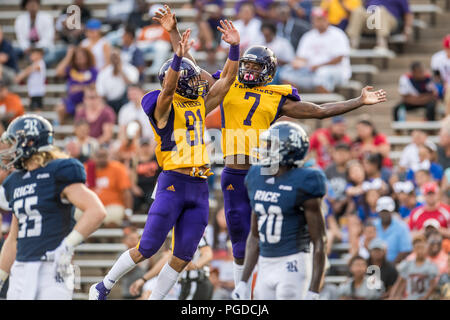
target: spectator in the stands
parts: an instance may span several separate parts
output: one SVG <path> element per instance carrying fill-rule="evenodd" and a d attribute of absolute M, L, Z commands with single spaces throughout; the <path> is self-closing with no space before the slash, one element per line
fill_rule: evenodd
<path fill-rule="evenodd" d="M 261 21 L 256 16 L 256 11 L 255 4 L 250 1 L 245 1 L 240 5 L 239 10 L 237 14 L 237 19 L 233 23 L 235 27 L 239 32 L 240 36 L 240 49 L 242 53 L 249 47 L 253 45 L 259 45 L 263 40 L 261 33 Z M 225 48 L 225 43 L 222 39 L 221 46 Z"/>
<path fill-rule="evenodd" d="M 31 64 L 18 74 L 16 78 L 16 82 L 20 83 L 26 79 L 28 97 L 30 98 L 30 102 L 29 107 L 31 111 L 38 110 L 42 110 L 44 105 L 43 101 L 46 91 L 46 65 L 43 59 L 43 55 L 44 53 L 43 49 L 35 47 L 29 50 L 29 59 Z"/>
<path fill-rule="evenodd" d="M 359 49 L 361 33 L 376 33 L 376 44 L 375 49 L 384 53 L 388 51 L 388 39 L 391 34 L 395 32 L 400 32 L 408 39 L 412 34 L 412 30 L 413 16 L 410 9 L 408 0 L 366 0 L 363 6 L 354 10 L 351 15 L 349 21 L 346 31 L 350 39 L 351 47 L 355 49 Z M 374 22 L 373 14 L 380 18 Z"/>
<path fill-rule="evenodd" d="M 143 80 L 143 74 L 145 66 L 145 62 L 144 58 L 143 53 L 137 46 L 135 40 L 135 28 L 129 25 L 125 27 L 124 33 L 122 37 L 121 58 L 122 61 L 130 64 L 134 66 L 138 69 L 140 75 L 140 79 Z"/>
<path fill-rule="evenodd" d="M 135 211 L 142 209 L 146 211 L 148 207 L 153 201 L 151 197 L 153 191 L 156 185 L 157 179 L 161 170 L 157 162 L 155 152 L 155 142 L 145 137 L 140 140 L 137 156 L 136 175 L 137 175 L 136 184 L 133 188 L 134 202 L 134 207 Z"/>
<path fill-rule="evenodd" d="M 0 73 L 0 77 L 2 77 L 2 73 L 6 72 L 11 74 L 11 79 L 15 73 L 19 71 L 17 61 L 17 57 L 13 47 L 10 41 L 4 38 L 4 34 L 1 25 L 0 27 L 0 66 L 3 70 Z"/>
<path fill-rule="evenodd" d="M 152 63 L 148 71 L 151 74 L 157 74 L 162 64 L 166 61 L 171 50 L 170 34 L 157 22 L 151 19 L 150 19 L 147 25 L 142 28 L 138 33 L 137 40 L 137 44 L 144 54 L 152 53 Z M 148 15 L 153 18 L 158 10 L 163 8 L 163 6 L 159 4 L 153 4 L 149 10 Z"/>
<path fill-rule="evenodd" d="M 133 201 L 131 190 L 131 182 L 126 167 L 118 161 L 110 160 L 109 155 L 110 154 L 108 146 L 101 145 L 97 150 L 93 158 L 95 165 L 94 170 L 89 170 L 89 163 L 85 163 L 87 175 L 93 175 L 94 185 L 88 185 L 99 197 L 106 209 L 107 215 L 103 223 L 105 227 L 110 227 L 114 228 L 121 227 L 126 215 L 128 217 L 132 215 Z M 93 177 L 88 177 L 89 181 Z"/>
<path fill-rule="evenodd" d="M 391 173 L 389 169 L 382 166 L 383 156 L 379 153 L 368 153 L 364 155 L 362 162 L 365 170 L 366 178 L 366 182 L 374 183 L 377 180 L 381 180 L 381 184 L 377 182 L 382 186 L 379 188 L 382 194 L 387 194 L 389 190 L 388 191 L 388 186 L 389 180 Z"/>
<path fill-rule="evenodd" d="M 370 256 L 368 260 L 368 265 L 371 266 L 373 265 L 379 267 L 380 271 L 380 276 L 385 288 L 385 292 L 383 297 L 388 297 L 391 289 L 395 283 L 398 277 L 398 272 L 393 264 L 386 260 L 386 254 L 387 246 L 384 241 L 378 238 L 375 238 L 370 242 L 369 247 Z"/>
<path fill-rule="evenodd" d="M 425 300 L 427 300 L 433 293 L 437 283 L 439 272 L 437 267 L 434 263 L 427 259 L 427 243 L 424 236 L 416 236 L 413 240 L 413 244 L 415 256 L 416 256 L 414 260 L 404 261 L 396 267 L 398 268 L 399 276 L 391 291 L 390 299 Z M 406 299 L 404 293 L 406 287 Z"/>
<path fill-rule="evenodd" d="M 56 76 L 66 78 L 67 88 L 67 96 L 63 99 L 62 103 L 58 104 L 56 108 L 60 124 L 64 123 L 67 116 L 74 117 L 77 106 L 83 101 L 84 89 L 87 86 L 95 84 L 98 72 L 95 66 L 95 60 L 93 54 L 87 48 L 70 46 L 64 59 L 56 66 Z"/>
<path fill-rule="evenodd" d="M 378 199 L 384 194 L 383 189 L 384 185 L 383 181 L 379 178 L 369 181 L 365 181 L 362 186 L 364 193 L 357 206 L 357 214 L 361 222 L 364 224 L 372 222 L 379 217 L 378 212 L 376 208 Z"/>
<path fill-rule="evenodd" d="M 310 140 L 310 151 L 312 151 L 318 165 L 324 170 L 332 161 L 331 156 L 331 152 L 333 147 L 339 143 L 351 144 L 351 139 L 346 133 L 347 127 L 345 118 L 341 116 L 337 116 L 332 118 L 330 125 L 327 127 L 318 129 L 311 135 Z"/>
<path fill-rule="evenodd" d="M 146 1 L 144 0 L 135 0 L 135 3 L 133 11 L 129 14 L 128 19 L 126 23 L 126 25 L 132 26 L 136 29 L 139 29 L 144 27 L 148 24 L 148 20 L 146 16 L 148 12 L 148 5 Z"/>
<path fill-rule="evenodd" d="M 305 33 L 311 29 L 311 25 L 308 21 L 297 18 L 291 15 L 291 10 L 288 4 L 280 2 L 282 3 L 276 3 L 276 16 L 278 23 L 277 27 L 278 35 L 290 41 L 290 42 L 295 51 L 298 46 L 299 42 L 301 38 Z"/>
<path fill-rule="evenodd" d="M 442 242 L 443 238 L 442 236 L 433 225 L 434 221 L 430 221 L 429 225 L 433 228 L 433 231 L 426 237 L 428 246 L 428 251 L 427 258 L 437 266 L 439 271 L 439 274 L 443 274 L 448 272 L 448 254 L 443 250 L 442 246 Z M 413 251 L 406 259 L 407 261 L 416 259 L 416 255 Z"/>
<path fill-rule="evenodd" d="M 197 21 L 199 29 L 199 39 L 204 37 L 213 43 L 206 44 L 206 49 L 212 49 L 217 47 L 220 43 L 222 34 L 220 32 L 217 28 L 220 24 L 220 20 L 224 19 L 223 12 L 226 3 L 222 0 L 198 0 L 194 2 L 194 6 L 197 10 Z M 202 34 L 204 32 L 210 35 Z"/>
<path fill-rule="evenodd" d="M 402 102 L 393 109 L 393 113 L 394 121 L 406 121 L 406 111 L 418 109 L 425 109 L 425 119 L 428 121 L 435 121 L 435 112 L 438 96 L 438 92 L 433 82 L 432 76 L 425 69 L 423 63 L 415 61 L 411 64 L 410 71 L 400 77 L 398 90 L 402 98 Z"/>
<path fill-rule="evenodd" d="M 264 22 L 261 27 L 261 32 L 263 36 L 263 42 L 260 44 L 271 49 L 274 53 L 277 58 L 277 70 L 272 84 L 280 84 L 279 75 L 282 71 L 285 66 L 290 64 L 295 57 L 295 53 L 293 48 L 288 40 L 277 35 L 277 28 L 275 23 L 269 22 Z"/>
<path fill-rule="evenodd" d="M 141 86 L 136 84 L 128 86 L 128 96 L 129 102 L 124 105 L 120 110 L 118 116 L 119 132 L 123 134 L 127 125 L 132 121 L 136 121 L 140 123 L 141 127 L 141 135 L 146 138 L 153 139 L 154 135 L 152 130 L 148 123 L 148 118 L 143 110 L 141 106 L 141 100 L 145 93 Z"/>
<path fill-rule="evenodd" d="M 321 8 L 322 8 L 328 12 L 328 19 L 331 24 L 343 30 L 345 30 L 348 25 L 348 22 L 352 11 L 362 6 L 362 0 L 322 0 L 320 4 Z"/>
<path fill-rule="evenodd" d="M 402 172 L 404 172 L 408 169 L 414 167 L 412 166 L 420 164 L 419 155 L 419 146 L 424 145 L 426 141 L 428 136 L 426 132 L 420 129 L 414 129 L 411 133 L 412 142 L 406 146 L 403 150 L 399 162 L 399 167 Z"/>
<path fill-rule="evenodd" d="M 348 39 L 346 35 L 343 31 L 336 27 L 329 25 L 326 11 L 320 8 L 314 8 L 311 15 L 314 28 L 303 35 L 297 48 L 296 57 L 292 62 L 290 66 L 285 68 L 280 76 L 283 82 L 295 85 L 305 90 L 312 90 L 318 93 L 326 93 L 333 92 L 337 86 L 345 84 L 351 78 L 351 70 L 349 57 L 350 49 Z"/>
<path fill-rule="evenodd" d="M 416 196 L 414 184 L 410 181 L 397 181 L 393 185 L 394 196 L 398 202 L 398 212 L 402 218 L 406 221 L 409 217 L 412 210 L 423 204 L 418 202 Z"/>
<path fill-rule="evenodd" d="M 403 260 L 412 250 L 411 235 L 407 224 L 403 221 L 395 216 L 395 203 L 393 199 L 389 197 L 382 197 L 377 201 L 376 210 L 379 215 L 380 219 L 375 220 L 374 223 L 377 229 L 377 237 L 385 241 L 387 245 L 387 252 L 386 257 L 388 261 L 396 264 Z"/>
<path fill-rule="evenodd" d="M 361 235 L 359 238 L 359 246 L 357 254 L 365 259 L 369 259 L 370 255 L 369 249 L 370 250 L 369 246 L 371 243 L 376 237 L 376 228 L 374 224 L 370 222 L 366 224 L 365 224 Z"/>
<path fill-rule="evenodd" d="M 334 146 L 332 150 L 332 162 L 326 167 L 325 172 L 329 185 L 333 192 L 333 198 L 327 197 L 332 207 L 335 216 L 339 217 L 344 213 L 347 205 L 348 200 L 345 191 L 348 184 L 347 169 L 347 162 L 351 159 L 350 148 L 348 144 L 343 143 L 339 143 Z"/>
<path fill-rule="evenodd" d="M 310 22 L 311 14 L 312 14 L 313 4 L 311 0 L 288 0 L 287 2 L 291 10 L 291 15 L 297 18 L 305 21 Z"/>
<path fill-rule="evenodd" d="M 81 46 L 89 49 L 92 53 L 95 59 L 95 63 L 97 70 L 101 70 L 110 63 L 110 53 L 111 49 L 110 45 L 105 38 L 102 37 L 102 33 L 101 29 L 102 23 L 97 19 L 89 19 L 86 24 L 86 38 L 81 42 Z"/>
<path fill-rule="evenodd" d="M 445 237 L 450 238 L 450 207 L 444 204 L 440 200 L 440 194 L 438 185 L 434 182 L 429 182 L 422 186 L 422 193 L 424 196 L 424 204 L 418 207 L 411 212 L 409 220 L 409 226 L 413 234 L 423 234 L 425 231 L 425 223 L 430 220 L 435 221 L 435 223 L 439 224 L 439 232 Z"/>
<path fill-rule="evenodd" d="M 40 0 L 21 0 L 21 10 L 26 11 L 18 16 L 15 20 L 14 26 L 16 38 L 19 46 L 18 52 L 21 56 L 29 53 L 30 48 L 35 47 L 41 48 L 45 51 L 46 57 L 46 63 L 48 64 L 54 61 L 49 61 L 53 52 L 54 46 L 54 36 L 55 30 L 53 18 L 50 14 L 40 9 Z"/>
<path fill-rule="evenodd" d="M 448 272 L 446 274 L 442 274 L 439 279 L 438 282 L 437 286 L 439 293 L 439 298 L 443 300 L 450 300 L 450 251 L 447 255 Z"/>
<path fill-rule="evenodd" d="M 431 68 L 434 74 L 435 78 L 435 82 L 438 87 L 440 98 L 444 98 L 446 106 L 446 115 L 450 115 L 450 33 L 444 37 L 443 42 L 443 50 L 440 51 L 434 54 L 431 59 Z"/>
<path fill-rule="evenodd" d="M 356 126 L 357 135 L 355 140 L 352 146 L 353 157 L 356 158 L 362 159 L 364 154 L 369 153 L 379 153 L 383 156 L 383 160 L 382 164 L 386 167 L 391 168 L 393 164 L 389 156 L 390 149 L 390 145 L 387 139 L 386 135 L 382 134 L 377 131 L 373 122 L 367 119 L 361 119 Z"/>
<path fill-rule="evenodd" d="M 234 7 L 236 13 L 238 14 L 241 10 L 242 6 L 248 3 L 252 3 L 254 7 L 255 13 L 255 15 L 262 19 L 264 19 L 268 18 L 268 13 L 270 6 L 274 1 L 275 0 L 240 0 L 238 1 L 237 1 Z"/>
<path fill-rule="evenodd" d="M 424 145 L 419 146 L 418 151 L 419 149 L 419 163 L 411 167 L 406 174 L 406 178 L 414 182 L 415 180 L 415 172 L 420 169 L 425 170 L 429 170 L 430 173 L 433 179 L 439 183 L 441 182 L 443 175 L 443 169 L 441 165 L 435 161 L 435 155 L 437 151 L 437 147 L 434 143 L 430 141 L 426 141 Z"/>
<path fill-rule="evenodd" d="M 111 52 L 110 63 L 109 65 L 99 72 L 96 82 L 97 90 L 100 96 L 104 97 L 108 105 L 112 107 L 117 114 L 121 107 L 128 102 L 127 93 L 127 86 L 134 83 L 137 83 L 139 79 L 139 73 L 138 69 L 129 63 L 121 60 L 120 52 L 118 48 L 113 48 Z"/>
<path fill-rule="evenodd" d="M 116 30 L 119 26 L 123 24 L 128 20 L 129 16 L 133 10 L 135 4 L 135 0 L 117 0 L 111 2 L 108 4 L 105 22 L 110 25 L 113 30 Z"/>
<path fill-rule="evenodd" d="M 342 300 L 376 300 L 380 299 L 384 292 L 384 285 L 378 278 L 377 284 L 370 280 L 367 271 L 368 265 L 366 260 L 357 255 L 351 258 L 348 264 L 350 274 L 350 278 L 339 286 L 338 291 L 339 298 Z"/>
<path fill-rule="evenodd" d="M 83 163 L 90 159 L 96 151 L 99 145 L 96 138 L 89 136 L 89 124 L 86 119 L 80 119 L 74 123 L 74 136 L 70 137 L 67 142 L 65 148 L 70 156 L 77 159 Z"/>
<path fill-rule="evenodd" d="M 80 15 L 76 17 L 75 12 L 79 12 L 74 10 L 68 11 L 70 7 L 64 7 L 61 12 L 61 15 L 57 19 L 55 23 L 56 30 L 59 37 L 65 44 L 66 46 L 73 45 L 79 45 L 82 40 L 84 39 L 85 27 L 86 22 L 91 18 L 91 11 L 88 6 L 85 5 L 84 0 L 73 0 L 71 4 L 78 7 Z M 79 17 L 80 21 L 76 21 L 78 18 Z"/>
<path fill-rule="evenodd" d="M 4 81 L 0 80 L 0 121 L 4 128 L 7 128 L 9 123 L 15 118 L 24 114 L 24 108 L 21 101 L 20 97 L 16 94 L 9 91 L 8 86 Z"/>
<path fill-rule="evenodd" d="M 114 125 L 116 121 L 116 115 L 113 109 L 104 103 L 101 97 L 98 93 L 94 85 L 84 87 L 83 103 L 81 107 L 77 108 L 75 116 L 75 122 L 83 119 L 87 121 L 89 125 L 89 136 L 96 138 L 100 145 L 112 142 L 114 131 Z"/>
<path fill-rule="evenodd" d="M 439 139 L 438 152 L 437 150 L 438 157 L 437 162 L 441 165 L 444 170 L 450 167 L 450 118 L 448 115 L 441 123 L 441 128 L 439 134 Z"/>

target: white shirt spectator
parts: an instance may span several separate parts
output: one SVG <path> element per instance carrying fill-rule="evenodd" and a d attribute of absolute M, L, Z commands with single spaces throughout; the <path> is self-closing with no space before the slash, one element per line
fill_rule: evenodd
<path fill-rule="evenodd" d="M 398 91 L 402 96 L 411 95 L 415 96 L 419 96 L 420 94 L 416 88 L 415 88 L 411 82 L 409 74 L 405 74 L 400 77 L 399 82 L 399 87 Z M 428 88 L 429 91 L 433 91 L 435 90 L 434 85 L 432 82 L 430 82 Z"/>
<path fill-rule="evenodd" d="M 122 106 L 119 112 L 118 117 L 118 122 L 119 126 L 127 126 L 131 121 L 136 121 L 140 123 L 142 132 L 142 136 L 147 138 L 154 139 L 153 132 L 150 125 L 148 121 L 148 117 L 147 116 L 140 105 L 136 105 L 131 101 Z"/>
<path fill-rule="evenodd" d="M 261 32 L 261 22 L 258 18 L 253 18 L 246 26 L 242 20 L 238 20 L 233 23 L 235 27 L 239 32 L 240 36 L 240 46 L 241 50 L 245 50 L 249 47 L 253 45 L 260 45 L 264 42 L 264 38 Z M 227 49 L 229 45 L 222 40 L 221 46 Z"/>
<path fill-rule="evenodd" d="M 450 57 L 448 57 L 445 51 L 441 50 L 433 55 L 431 61 L 431 69 L 434 71 L 439 71 L 440 73 L 441 78 L 443 79 L 444 83 L 450 83 Z"/>
<path fill-rule="evenodd" d="M 55 31 L 54 24 L 52 16 L 45 12 L 38 11 L 35 21 L 35 25 L 39 39 L 37 43 L 36 42 L 36 47 L 43 48 L 47 48 L 51 49 L 54 45 L 54 37 Z M 30 16 L 28 12 L 27 12 L 20 15 L 15 19 L 15 23 L 14 27 L 17 40 L 21 49 L 25 51 L 29 48 L 31 44 L 29 38 L 30 34 L 31 22 Z"/>
<path fill-rule="evenodd" d="M 97 91 L 100 96 L 104 97 L 108 100 L 116 100 L 122 97 L 127 89 L 127 85 L 121 76 L 113 74 L 113 65 L 109 65 L 100 71 L 96 80 L 96 85 Z M 124 73 L 129 80 L 134 83 L 137 83 L 139 76 L 139 72 L 136 67 L 128 63 L 122 62 L 122 68 Z"/>
<path fill-rule="evenodd" d="M 350 47 L 348 38 L 342 30 L 333 26 L 329 26 L 325 32 L 319 33 L 317 29 L 313 29 L 305 33 L 301 39 L 296 52 L 297 57 L 303 58 L 307 60 L 307 66 L 309 67 L 328 62 L 333 59 L 340 56 L 345 56 L 340 63 L 333 66 L 342 68 L 342 72 L 343 80 L 348 80 L 351 76 L 351 70 L 349 57 Z"/>
<path fill-rule="evenodd" d="M 95 62 L 97 70 L 101 70 L 105 65 L 104 48 L 103 50 L 105 43 L 108 41 L 104 38 L 100 38 L 90 49 L 95 59 Z M 89 47 L 90 43 L 89 39 L 85 39 L 79 44 L 83 47 Z"/>
<path fill-rule="evenodd" d="M 27 83 L 28 93 L 29 97 L 41 97 L 45 96 L 46 88 L 46 66 L 44 60 L 41 60 L 38 62 L 39 66 L 39 70 L 31 72 L 27 79 Z"/>
<path fill-rule="evenodd" d="M 278 60 L 282 61 L 286 63 L 290 63 L 295 57 L 295 54 L 294 49 L 291 44 L 289 40 L 286 39 L 279 36 L 276 36 L 273 40 L 272 42 L 268 43 L 266 42 L 264 38 L 263 38 L 261 43 L 260 44 L 269 48 L 273 51 Z"/>
<path fill-rule="evenodd" d="M 412 143 L 406 146 L 402 152 L 399 162 L 400 167 L 408 168 L 408 169 L 419 164 L 420 162 L 419 156 L 418 153 L 418 148 L 416 144 Z"/>

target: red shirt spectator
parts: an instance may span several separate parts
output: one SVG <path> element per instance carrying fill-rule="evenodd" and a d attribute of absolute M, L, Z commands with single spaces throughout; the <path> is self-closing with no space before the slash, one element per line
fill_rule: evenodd
<path fill-rule="evenodd" d="M 312 135 L 310 141 L 310 150 L 315 152 L 317 164 L 323 169 L 327 167 L 332 161 L 331 156 L 331 148 L 339 143 L 351 144 L 351 139 L 345 133 L 346 129 L 345 118 L 338 116 L 332 119 L 331 125 L 327 128 L 322 128 L 315 131 Z"/>
<path fill-rule="evenodd" d="M 450 228 L 450 206 L 439 202 L 439 189 L 436 183 L 430 182 L 423 185 L 422 190 L 425 200 L 425 204 L 416 208 L 411 212 L 409 220 L 409 225 L 411 230 L 420 230 L 427 225 L 433 225 L 438 228 Z"/>

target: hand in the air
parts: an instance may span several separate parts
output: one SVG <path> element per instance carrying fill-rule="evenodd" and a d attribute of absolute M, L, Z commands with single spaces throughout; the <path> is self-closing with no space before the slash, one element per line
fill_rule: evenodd
<path fill-rule="evenodd" d="M 172 13 L 170 8 L 168 5 L 164 5 L 164 9 L 160 9 L 155 13 L 155 17 L 152 17 L 153 20 L 158 22 L 167 32 L 170 32 L 177 29 L 176 28 L 177 23 L 175 13 Z"/>
<path fill-rule="evenodd" d="M 177 56 L 182 57 L 183 57 L 185 53 L 187 53 L 193 44 L 194 41 L 193 40 L 189 41 L 189 38 L 191 33 L 191 29 L 187 29 L 183 34 L 181 39 L 178 44 L 178 46 L 176 52 Z"/>
<path fill-rule="evenodd" d="M 227 20 L 220 20 L 221 27 L 218 26 L 217 29 L 223 34 L 222 36 L 222 40 L 223 40 L 231 45 L 238 45 L 240 42 L 240 36 L 238 31 L 234 26 L 232 22 Z"/>
<path fill-rule="evenodd" d="M 369 90 L 373 90 L 373 87 L 369 86 L 367 86 L 362 89 L 362 92 L 360 98 L 363 104 L 366 105 L 371 105 L 387 101 L 386 92 L 382 89 L 373 92 Z"/>

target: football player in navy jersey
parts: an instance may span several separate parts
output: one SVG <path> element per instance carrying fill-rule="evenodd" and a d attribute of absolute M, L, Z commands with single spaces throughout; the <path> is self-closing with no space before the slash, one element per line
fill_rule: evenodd
<path fill-rule="evenodd" d="M 261 164 L 252 166 L 247 175 L 245 181 L 252 208 L 251 230 L 247 239 L 243 276 L 232 294 L 233 299 L 249 299 L 247 287 L 247 283 L 258 262 L 258 273 L 254 291 L 254 298 L 258 300 L 318 299 L 319 287 L 324 274 L 326 258 L 326 234 L 324 218 L 321 211 L 322 199 L 326 192 L 326 178 L 321 170 L 302 167 L 309 145 L 309 138 L 300 126 L 291 122 L 282 121 L 274 124 L 266 131 L 262 133 L 260 138 L 261 146 L 259 150 Z M 312 262 L 311 264 L 310 245 L 311 241 L 313 245 Z"/>
<path fill-rule="evenodd" d="M 10 207 L 14 213 L 9 234 L 0 253 L 0 289 L 9 274 L 10 278 L 7 299 L 16 300 L 35 300 L 72 299 L 74 284 L 74 272 L 71 262 L 75 247 L 85 239 L 100 226 L 107 213 L 97 195 L 85 186 L 86 174 L 83 166 L 78 160 L 68 158 L 53 147 L 53 129 L 51 124 L 41 116 L 29 114 L 17 118 L 11 122 L 1 138 L 2 143 L 8 145 L 8 149 L 0 151 L 0 165 L 6 169 L 16 168 L 3 182 L 4 195 Z M 84 212 L 77 223 L 74 219 L 74 206 Z"/>

